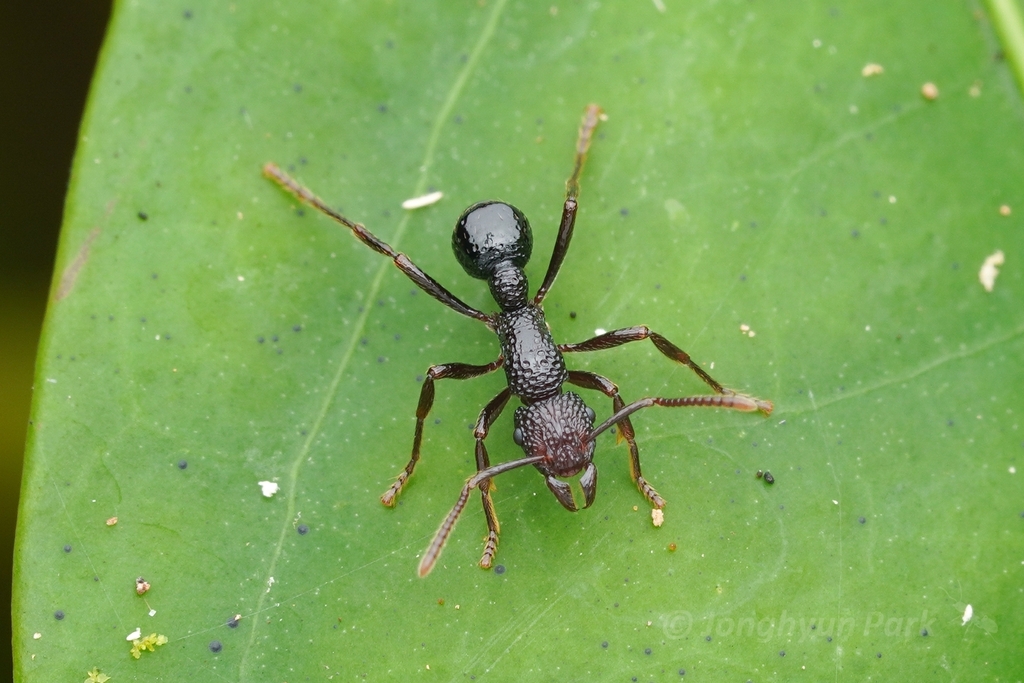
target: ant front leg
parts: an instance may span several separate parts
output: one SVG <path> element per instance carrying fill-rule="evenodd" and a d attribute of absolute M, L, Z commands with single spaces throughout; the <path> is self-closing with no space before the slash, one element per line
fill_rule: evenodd
<path fill-rule="evenodd" d="M 617 423 L 616 441 L 626 440 L 630 453 L 630 473 L 639 490 L 654 507 L 660 509 L 664 507 L 666 502 L 644 478 L 641 471 L 638 448 L 635 438 L 635 432 L 628 415 Z M 598 374 L 584 371 L 568 371 L 568 381 L 577 386 L 602 392 L 613 400 L 613 413 L 617 413 L 626 406 L 618 391 L 618 387 L 609 379 Z"/>
<path fill-rule="evenodd" d="M 411 475 L 419 459 L 423 432 L 424 422 L 432 406 L 435 394 L 434 381 L 440 379 L 468 379 L 484 375 L 494 371 L 503 365 L 504 358 L 500 357 L 487 365 L 473 365 L 458 363 L 431 366 L 427 371 L 421 391 L 416 414 L 417 419 L 411 459 L 396 480 L 380 498 L 384 506 L 393 507 L 398 495 Z"/>
<path fill-rule="evenodd" d="M 490 428 L 506 406 L 511 394 L 510 389 L 506 387 L 487 404 L 479 416 L 474 432 L 476 440 L 476 448 L 475 453 L 478 473 L 490 467 L 489 458 L 484 442 Z M 495 489 L 489 478 L 479 483 L 483 508 L 488 528 L 484 551 L 479 562 L 480 567 L 486 569 L 490 568 L 497 551 L 498 539 L 500 528 L 493 502 L 491 496 L 491 491 Z"/>

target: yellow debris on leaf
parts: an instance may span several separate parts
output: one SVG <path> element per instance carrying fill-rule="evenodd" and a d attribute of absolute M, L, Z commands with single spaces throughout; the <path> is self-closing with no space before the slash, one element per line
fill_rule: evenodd
<path fill-rule="evenodd" d="M 143 651 L 155 652 L 155 647 L 166 644 L 169 640 L 166 636 L 153 633 L 143 638 L 133 640 L 133 645 L 131 650 L 131 654 L 135 659 L 139 659 Z"/>
<path fill-rule="evenodd" d="M 88 677 L 84 683 L 105 683 L 110 680 L 110 676 L 107 675 L 100 672 L 96 666 L 90 671 L 88 673 Z"/>

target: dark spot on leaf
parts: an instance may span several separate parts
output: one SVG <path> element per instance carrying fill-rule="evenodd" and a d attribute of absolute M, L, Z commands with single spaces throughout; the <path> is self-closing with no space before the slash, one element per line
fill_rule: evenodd
<path fill-rule="evenodd" d="M 65 613 L 61 610 L 56 610 L 54 613 L 54 618 L 59 621 L 63 620 L 65 617 Z"/>
<path fill-rule="evenodd" d="M 209 647 L 210 651 L 214 653 L 219 653 L 222 649 L 222 644 L 219 640 L 215 640 L 210 642 Z"/>
<path fill-rule="evenodd" d="M 69 544 L 65 544 L 67 545 L 64 545 L 63 549 L 65 553 L 70 553 L 72 550 L 72 546 Z"/>
<path fill-rule="evenodd" d="M 712 641 L 712 637 L 711 635 L 707 635 L 705 638 L 706 642 L 710 642 Z"/>
<path fill-rule="evenodd" d="M 143 211 L 138 211 L 137 215 L 140 220 L 144 221 L 148 220 L 148 216 L 149 217 L 147 213 Z"/>
<path fill-rule="evenodd" d="M 300 325 L 294 325 L 292 329 L 293 329 L 294 332 L 299 332 L 302 330 L 302 326 Z"/>
<path fill-rule="evenodd" d="M 188 465 L 187 461 L 185 460 L 180 460 L 177 464 L 178 468 L 182 470 L 186 469 Z"/>
<path fill-rule="evenodd" d="M 784 650 L 780 650 L 779 652 L 779 656 L 781 657 L 785 657 L 786 654 Z"/>
<path fill-rule="evenodd" d="M 927 637 L 929 634 L 928 630 L 926 629 L 922 629 L 920 633 L 922 637 Z"/>
<path fill-rule="evenodd" d="M 306 535 L 309 531 L 309 527 L 304 524 L 299 524 L 296 529 L 299 535 Z"/>
<path fill-rule="evenodd" d="M 503 565 L 500 564 L 495 566 L 494 570 L 495 574 L 500 575 L 505 573 L 506 569 L 507 568 Z"/>
<path fill-rule="evenodd" d="M 644 653 L 647 655 L 651 655 L 652 653 L 652 649 L 650 648 L 645 648 Z"/>
<path fill-rule="evenodd" d="M 262 344 L 265 342 L 265 338 L 262 336 L 258 336 L 257 339 L 258 343 Z"/>
<path fill-rule="evenodd" d="M 231 628 L 237 628 L 239 624 L 239 619 L 236 617 L 232 617 L 232 618 L 228 620 L 227 625 Z"/>
<path fill-rule="evenodd" d="M 862 516 L 858 518 L 858 522 L 861 524 L 865 524 L 866 522 L 866 518 Z"/>
<path fill-rule="evenodd" d="M 603 649 L 607 649 L 609 646 L 609 645 L 608 641 L 604 641 L 600 644 Z"/>

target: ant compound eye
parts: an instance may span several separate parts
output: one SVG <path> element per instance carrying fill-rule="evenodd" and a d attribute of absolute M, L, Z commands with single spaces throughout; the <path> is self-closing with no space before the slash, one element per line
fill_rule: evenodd
<path fill-rule="evenodd" d="M 596 417 L 596 415 L 593 409 L 588 406 L 585 409 L 587 415 L 591 423 L 593 423 Z"/>
<path fill-rule="evenodd" d="M 527 219 L 517 208 L 505 203 L 492 201 L 475 204 L 467 209 L 457 221 L 452 239 L 453 252 L 465 271 L 472 277 L 487 280 L 504 264 L 510 264 L 522 269 L 529 260 L 532 250 L 532 233 Z"/>
<path fill-rule="evenodd" d="M 513 433 L 513 440 L 518 446 L 523 446 L 524 442 L 524 438 L 522 429 L 517 427 Z"/>

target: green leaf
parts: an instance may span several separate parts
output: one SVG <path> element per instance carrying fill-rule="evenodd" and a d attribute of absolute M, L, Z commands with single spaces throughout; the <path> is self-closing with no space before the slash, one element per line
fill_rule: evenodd
<path fill-rule="evenodd" d="M 21 681 L 79 680 L 97 668 L 113 680 L 405 680 L 415 675 L 462 680 L 677 680 L 681 671 L 709 680 L 878 679 L 1019 679 L 1024 470 L 1023 214 L 1024 110 L 986 14 L 971 3 L 608 3 L 442 2 L 170 5 L 144 0 L 118 3 L 82 129 L 38 367 L 17 543 L 14 616 L 16 674 Z M 668 501 L 665 525 L 656 529 L 629 475 L 627 451 L 606 434 L 598 443 L 599 495 L 590 510 L 567 514 L 530 467 L 499 476 L 495 502 L 502 525 L 499 572 L 477 569 L 485 525 L 475 495 L 431 576 L 416 578 L 417 559 L 475 467 L 471 429 L 482 406 L 503 387 L 502 376 L 439 383 L 420 465 L 394 511 L 377 500 L 408 459 L 421 378 L 432 362 L 489 363 L 499 351 L 491 332 L 430 300 L 381 257 L 259 176 L 262 164 L 273 160 L 401 251 L 472 306 L 492 309 L 486 287 L 464 275 L 448 249 L 451 224 L 466 205 L 490 197 L 513 202 L 533 220 L 536 258 L 526 272 L 539 284 L 555 235 L 579 117 L 589 101 L 607 111 L 583 174 L 577 235 L 545 309 L 556 341 L 579 341 L 602 329 L 646 324 L 683 348 L 724 385 L 776 401 L 772 418 L 715 410 L 651 408 L 634 417 L 645 475 Z M 706 392 L 690 371 L 640 343 L 567 361 L 617 381 L 626 400 Z M 493 463 L 516 458 L 508 409 L 487 442 Z M 136 661 L 126 637 L 137 628 L 170 640 Z M 991 293 L 978 282 L 982 263 L 999 249 L 1006 257 Z M 445 192 L 441 203 L 409 213 L 400 202 L 434 188 Z M 603 420 L 611 401 L 586 395 Z M 282 490 L 264 498 L 260 481 L 276 481 Z M 939 87 L 934 102 L 919 94 L 927 81 Z"/>

